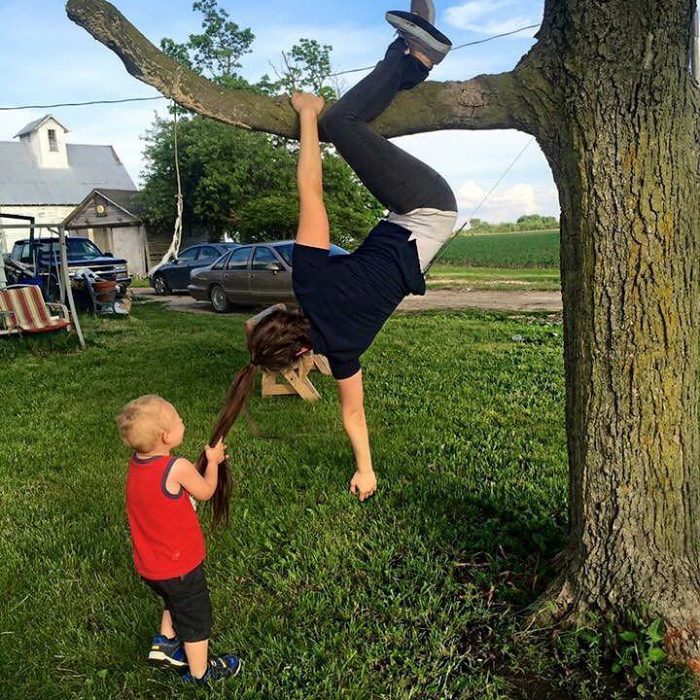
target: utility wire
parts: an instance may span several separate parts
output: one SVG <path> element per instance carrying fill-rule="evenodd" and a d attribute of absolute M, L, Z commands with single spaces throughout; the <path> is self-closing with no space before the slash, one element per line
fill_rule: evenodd
<path fill-rule="evenodd" d="M 450 238 L 443 246 L 438 253 L 433 259 L 423 273 L 427 276 L 429 271 L 432 267 L 443 255 L 446 250 L 456 238 L 470 223 L 488 199 L 498 187 L 512 169 L 524 154 L 529 147 L 535 140 L 535 138 L 531 138 L 522 149 L 487 193 L 484 196 L 462 225 Z"/>
<path fill-rule="evenodd" d="M 132 102 L 150 101 L 168 99 L 164 96 L 160 95 L 151 97 L 118 99 L 112 100 L 100 100 L 81 102 L 48 104 L 44 105 L 2 106 L 0 106 L 0 111 L 14 111 L 32 109 L 51 109 L 61 107 L 73 107 L 106 104 L 118 104 Z M 496 35 L 480 40 L 474 41 L 459 45 L 453 48 L 452 51 L 456 51 L 466 47 L 482 44 L 500 38 L 512 35 L 532 28 L 539 27 L 539 24 L 534 24 L 515 29 L 509 32 Z M 336 77 L 357 72 L 361 72 L 373 69 L 374 65 L 368 67 L 360 68 L 343 71 L 331 74 L 327 77 Z"/>
<path fill-rule="evenodd" d="M 156 100 L 169 99 L 162 95 L 150 97 L 117 99 L 113 100 L 103 100 L 68 103 L 62 103 L 43 105 L 6 106 L 0 106 L 0 111 L 10 111 L 32 109 L 49 109 L 59 107 L 71 107 L 104 104 L 117 104 L 131 102 L 149 101 Z"/>

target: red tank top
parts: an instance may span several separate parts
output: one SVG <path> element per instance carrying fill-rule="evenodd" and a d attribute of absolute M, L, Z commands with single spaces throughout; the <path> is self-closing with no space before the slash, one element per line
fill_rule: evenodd
<path fill-rule="evenodd" d="M 135 454 L 130 461 L 126 485 L 126 507 L 132 540 L 135 568 L 140 575 L 151 580 L 160 580 L 182 576 L 197 567 L 205 559 L 205 543 L 197 515 L 186 491 L 181 488 L 178 495 L 170 494 L 166 488 L 167 476 L 178 457 L 158 456 L 140 460 Z"/>

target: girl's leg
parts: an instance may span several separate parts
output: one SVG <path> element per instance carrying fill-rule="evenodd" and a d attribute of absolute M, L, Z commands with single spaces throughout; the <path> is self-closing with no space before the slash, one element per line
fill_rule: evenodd
<path fill-rule="evenodd" d="M 388 210 L 402 215 L 419 208 L 432 208 L 444 211 L 457 211 L 456 201 L 448 184 L 435 170 L 374 132 L 368 124 L 386 109 L 400 90 L 409 89 L 426 79 L 429 71 L 416 57 L 406 54 L 406 43 L 398 38 L 390 46 L 383 60 L 379 62 L 373 71 L 355 86 L 327 111 L 320 123 L 322 134 L 333 143 L 364 184 Z"/>

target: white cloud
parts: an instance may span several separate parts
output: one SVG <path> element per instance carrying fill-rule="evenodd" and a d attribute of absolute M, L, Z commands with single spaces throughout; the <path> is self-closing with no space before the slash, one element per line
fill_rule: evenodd
<path fill-rule="evenodd" d="M 483 201 L 488 192 L 487 188 L 474 181 L 467 181 L 458 188 L 456 193 L 460 212 L 463 217 L 472 216 L 492 222 L 509 221 L 514 221 L 520 216 L 528 214 L 558 215 L 559 210 L 556 189 L 552 187 L 540 187 L 525 183 L 518 183 L 493 192 Z M 473 214 L 478 206 L 478 212 Z"/>
<path fill-rule="evenodd" d="M 448 8 L 445 13 L 446 20 L 452 26 L 458 29 L 468 30 L 484 34 L 493 35 L 501 34 L 512 31 L 521 27 L 531 25 L 537 22 L 531 15 L 504 16 L 508 14 L 500 11 L 518 4 L 512 0 L 471 0 L 462 4 Z M 518 36 L 527 36 L 527 34 L 522 34 Z"/>

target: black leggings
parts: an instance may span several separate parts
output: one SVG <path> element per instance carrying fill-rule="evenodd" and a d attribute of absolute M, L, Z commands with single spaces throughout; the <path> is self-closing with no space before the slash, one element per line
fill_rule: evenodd
<path fill-rule="evenodd" d="M 389 47 L 383 60 L 379 62 L 372 72 L 350 90 L 326 112 L 320 122 L 321 137 L 331 142 L 356 173 L 362 182 L 387 209 L 398 214 L 405 214 L 417 208 L 430 208 L 452 212 L 458 210 L 454 194 L 444 178 L 429 166 L 373 131 L 368 124 L 379 116 L 390 105 L 398 91 L 410 89 L 424 80 L 430 72 L 416 57 L 405 53 L 407 44 L 399 37 Z"/>

